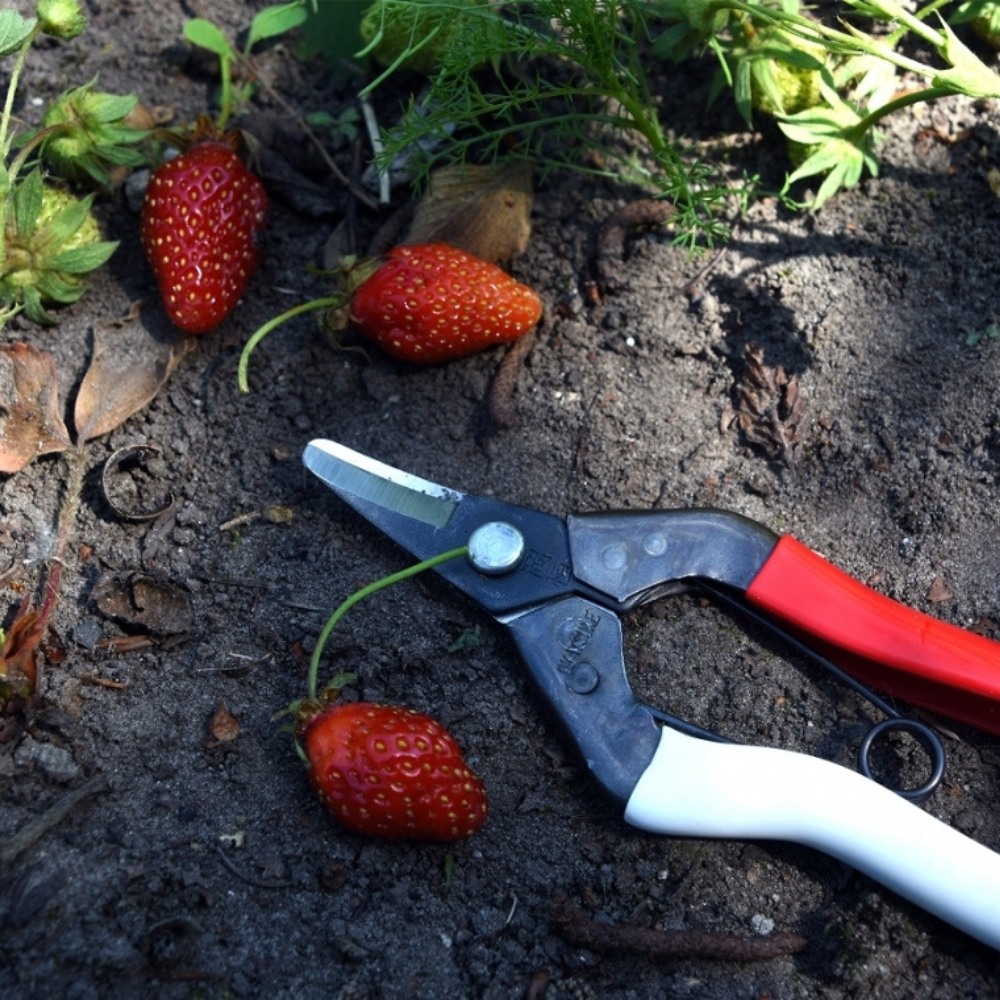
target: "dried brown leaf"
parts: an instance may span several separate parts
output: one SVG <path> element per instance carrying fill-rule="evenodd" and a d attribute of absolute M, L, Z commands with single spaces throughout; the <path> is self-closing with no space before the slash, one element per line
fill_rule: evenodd
<path fill-rule="evenodd" d="M 943 577 L 939 573 L 932 582 L 928 592 L 927 599 L 933 603 L 937 603 L 950 600 L 952 596 Z"/>
<path fill-rule="evenodd" d="M 25 597 L 22 602 L 10 627 L 6 632 L 0 654 L 0 676 L 14 683 L 24 680 L 29 691 L 34 690 L 37 680 L 36 652 L 47 628 L 47 620 L 43 620 L 39 611 L 34 607 L 30 597 Z"/>
<path fill-rule="evenodd" d="M 443 168 L 434 173 L 428 190 L 417 207 L 406 238 L 406 243 L 444 242 L 493 263 L 505 263 L 525 249 L 531 233 L 530 214 L 533 202 L 533 192 L 530 164 L 514 163 L 500 169 L 489 166 L 456 165 Z"/>
<path fill-rule="evenodd" d="M 210 733 L 214 740 L 218 742 L 229 742 L 238 738 L 240 731 L 240 725 L 238 721 L 223 703 L 219 702 L 218 706 L 210 721 L 209 727 Z"/>
<path fill-rule="evenodd" d="M 13 473 L 21 470 L 37 456 L 65 450 L 71 446 L 68 432 L 61 416 L 55 362 L 52 356 L 26 343 L 0 344 L 0 472 Z"/>
<path fill-rule="evenodd" d="M 92 597 L 102 613 L 127 625 L 140 627 L 155 634 L 174 635 L 190 631 L 193 626 L 193 608 L 189 593 L 175 584 L 140 573 L 128 574 L 108 573 L 101 577 L 94 586 Z"/>
<path fill-rule="evenodd" d="M 182 338 L 174 332 L 165 337 L 156 336 L 140 322 L 140 306 L 136 303 L 124 319 L 95 328 L 93 358 L 81 384 L 75 407 L 74 420 L 80 444 L 114 429 L 152 400 L 192 344 L 191 338 Z"/>
<path fill-rule="evenodd" d="M 765 364 L 763 349 L 754 343 L 750 343 L 745 347 L 743 372 L 734 392 L 736 416 L 736 424 L 748 443 L 762 449 L 769 458 L 792 464 L 796 459 L 802 440 L 802 426 L 807 414 L 807 406 L 796 378 L 788 375 L 782 366 L 771 367 Z"/>

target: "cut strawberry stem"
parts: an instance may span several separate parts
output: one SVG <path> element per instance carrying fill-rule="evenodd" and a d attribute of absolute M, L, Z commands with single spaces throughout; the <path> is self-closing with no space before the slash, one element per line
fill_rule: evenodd
<path fill-rule="evenodd" d="M 262 326 L 250 337 L 241 354 L 238 365 L 237 377 L 239 390 L 243 394 L 250 393 L 247 374 L 250 355 L 263 338 L 280 325 L 301 314 L 322 309 L 331 309 L 343 305 L 344 301 L 343 295 L 333 295 L 300 304 L 289 309 L 270 320 Z"/>
<path fill-rule="evenodd" d="M 314 702 L 317 697 L 317 681 L 319 664 L 325 644 L 336 625 L 348 610 L 365 597 L 386 587 L 409 578 L 442 563 L 468 554 L 468 546 L 462 546 L 429 558 L 407 568 L 368 584 L 347 598 L 332 614 L 321 631 L 311 657 L 308 679 L 308 698 Z"/>

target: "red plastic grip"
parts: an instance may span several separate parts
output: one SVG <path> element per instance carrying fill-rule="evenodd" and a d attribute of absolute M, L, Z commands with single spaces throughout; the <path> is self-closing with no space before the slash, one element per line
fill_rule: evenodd
<path fill-rule="evenodd" d="M 869 686 L 942 715 L 1000 736 L 1000 644 L 933 618 L 881 595 L 843 572 L 790 536 L 783 536 L 745 593 L 751 603 L 782 623 L 829 659 Z"/>

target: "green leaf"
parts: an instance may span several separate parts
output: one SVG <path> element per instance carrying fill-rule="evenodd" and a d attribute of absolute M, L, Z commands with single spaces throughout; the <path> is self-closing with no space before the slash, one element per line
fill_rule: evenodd
<path fill-rule="evenodd" d="M 86 274 L 103 265 L 111 256 L 119 245 L 118 241 L 101 241 L 74 248 L 63 252 L 50 259 L 49 267 L 59 272 L 70 274 Z"/>
<path fill-rule="evenodd" d="M 43 193 L 43 185 L 41 171 L 36 168 L 23 178 L 16 187 L 13 200 L 14 216 L 17 233 L 23 237 L 30 237 L 34 231 L 37 220 L 42 207 Z"/>
<path fill-rule="evenodd" d="M 1000 77 L 988 67 L 963 43 L 946 23 L 941 21 L 946 40 L 941 48 L 942 57 L 954 68 L 934 74 L 932 82 L 935 87 L 948 87 L 971 98 L 992 98 L 1000 96 Z"/>
<path fill-rule="evenodd" d="M 41 325 L 54 325 L 55 321 L 46 311 L 42 305 L 41 296 L 36 288 L 28 286 L 23 289 L 23 305 L 25 314 L 33 321 Z"/>
<path fill-rule="evenodd" d="M 45 272 L 38 280 L 34 288 L 25 287 L 26 297 L 29 290 L 37 291 L 42 302 L 64 305 L 74 303 L 84 294 L 86 287 L 82 281 L 78 280 L 70 282 L 64 280 L 53 272 Z"/>
<path fill-rule="evenodd" d="M 56 248 L 61 246 L 80 229 L 87 217 L 94 198 L 92 194 L 68 206 L 60 212 L 48 223 L 46 240 L 49 246 Z"/>
<path fill-rule="evenodd" d="M 283 34 L 303 24 L 307 18 L 308 14 L 304 6 L 304 0 L 292 0 L 292 2 L 267 8 L 259 12 L 252 20 L 247 39 L 247 49 L 249 50 L 260 41 Z"/>
<path fill-rule="evenodd" d="M 20 49 L 34 28 L 37 22 L 37 18 L 25 18 L 13 10 L 0 11 L 0 58 L 7 56 Z"/>
<path fill-rule="evenodd" d="M 103 123 L 109 123 L 122 119 L 132 111 L 138 102 L 137 94 L 119 95 L 104 93 L 97 93 L 91 95 L 86 107 L 91 116 Z"/>
<path fill-rule="evenodd" d="M 185 38 L 193 44 L 213 52 L 224 59 L 235 59 L 235 53 L 229 42 L 219 28 L 211 22 L 202 18 L 194 18 L 184 23 L 183 32 Z"/>
<path fill-rule="evenodd" d="M 103 161 L 117 165 L 128 166 L 139 166 L 145 162 L 145 158 L 139 151 L 112 145 L 110 146 L 100 145 L 94 150 L 98 157 Z"/>

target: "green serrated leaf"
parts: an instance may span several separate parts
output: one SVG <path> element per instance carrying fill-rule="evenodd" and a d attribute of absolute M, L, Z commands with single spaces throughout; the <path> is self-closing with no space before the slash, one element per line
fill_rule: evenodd
<path fill-rule="evenodd" d="M 848 164 L 841 163 L 828 174 L 821 185 L 811 206 L 814 211 L 818 211 L 823 205 L 841 189 L 853 186 L 847 179 L 848 169 Z"/>
<path fill-rule="evenodd" d="M 43 185 L 41 171 L 36 168 L 28 173 L 16 186 L 13 199 L 14 219 L 17 232 L 23 237 L 30 237 L 34 231 L 37 220 L 41 210 L 43 198 Z"/>
<path fill-rule="evenodd" d="M 994 98 L 1000 96 L 1000 76 L 987 66 L 963 43 L 946 23 L 942 21 L 945 41 L 941 48 L 942 55 L 953 68 L 936 73 L 932 80 L 934 87 L 947 87 L 972 98 Z"/>
<path fill-rule="evenodd" d="M 92 116 L 103 123 L 109 123 L 122 119 L 132 111 L 138 102 L 137 94 L 123 95 L 101 93 L 91 95 L 86 108 Z"/>
<path fill-rule="evenodd" d="M 54 248 L 62 245 L 74 234 L 79 230 L 86 220 L 95 195 L 91 194 L 68 206 L 56 215 L 47 225 L 47 243 Z"/>
<path fill-rule="evenodd" d="M 292 2 L 266 8 L 257 14 L 252 20 L 248 34 L 247 49 L 251 49 L 260 41 L 284 34 L 304 23 L 308 16 L 303 0 L 294 0 Z"/>
<path fill-rule="evenodd" d="M 86 274 L 103 265 L 111 256 L 119 245 L 118 241 L 101 241 L 70 249 L 58 254 L 49 260 L 49 267 L 59 272 L 69 274 Z"/>
<path fill-rule="evenodd" d="M 0 11 L 0 58 L 7 56 L 20 49 L 37 24 L 37 18 L 26 18 L 12 10 Z"/>
<path fill-rule="evenodd" d="M 139 151 L 115 145 L 102 145 L 95 147 L 95 152 L 99 158 L 108 163 L 125 166 L 139 166 L 145 162 L 145 158 Z"/>
<path fill-rule="evenodd" d="M 50 272 L 44 275 L 37 283 L 36 287 L 42 302 L 47 305 L 69 305 L 80 299 L 86 290 L 86 284 L 81 280 L 67 281 Z"/>
<path fill-rule="evenodd" d="M 55 321 L 47 312 L 43 306 L 41 296 L 37 289 L 26 286 L 23 290 L 23 311 L 31 320 L 41 325 L 54 325 Z"/>
<path fill-rule="evenodd" d="M 183 29 L 184 37 L 193 44 L 213 52 L 222 58 L 229 59 L 235 58 L 235 53 L 229 42 L 221 31 L 214 23 L 202 18 L 194 18 L 185 23 Z"/>
<path fill-rule="evenodd" d="M 736 107 L 740 114 L 748 124 L 752 124 L 752 75 L 753 66 L 749 60 L 740 60 L 737 65 L 733 83 L 733 90 Z"/>

